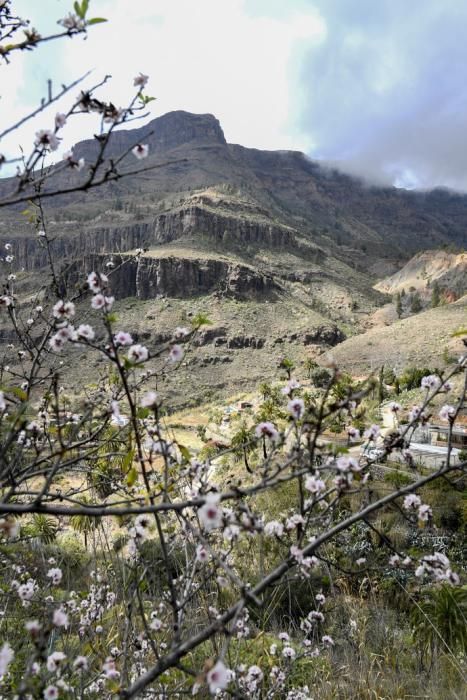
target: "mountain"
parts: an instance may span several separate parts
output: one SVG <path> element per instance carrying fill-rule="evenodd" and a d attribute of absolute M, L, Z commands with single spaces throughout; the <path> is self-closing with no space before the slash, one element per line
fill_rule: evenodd
<path fill-rule="evenodd" d="M 423 296 L 427 297 L 432 293 L 435 283 L 441 294 L 448 300 L 459 298 L 467 292 L 467 253 L 453 253 L 443 250 L 428 250 L 417 254 L 406 263 L 399 271 L 377 283 L 374 288 L 386 294 L 392 295 L 403 292 L 416 291 Z"/>
<path fill-rule="evenodd" d="M 392 325 L 372 328 L 364 333 L 345 340 L 330 352 L 340 368 L 355 375 L 366 376 L 371 372 L 377 372 L 383 363 L 386 367 L 394 368 L 399 372 L 408 366 L 442 368 L 466 352 L 461 337 L 452 337 L 456 331 L 465 328 L 467 316 L 467 295 L 454 303 L 427 310 L 407 318 L 395 321 Z"/>
<path fill-rule="evenodd" d="M 85 273 L 110 261 L 126 263 L 112 276 L 112 286 L 119 303 L 121 321 L 155 350 L 170 330 L 198 310 L 210 314 L 214 325 L 200 337 L 196 360 L 197 397 L 218 391 L 227 392 L 275 374 L 281 357 L 290 355 L 296 362 L 319 355 L 345 338 L 366 330 L 368 320 L 389 300 L 386 288 L 373 286 L 402 267 L 412 255 L 430 249 L 466 247 L 467 196 L 441 190 L 423 193 L 368 186 L 357 179 L 308 159 L 303 153 L 288 151 L 262 151 L 227 143 L 218 119 L 211 115 L 196 115 L 177 110 L 136 129 L 118 130 L 110 141 L 108 157 L 115 157 L 138 143 L 148 143 L 149 157 L 137 162 L 130 151 L 122 162 L 125 171 L 142 165 L 145 170 L 99 188 L 46 200 L 46 212 L 56 258 L 60 261 L 60 273 L 69 290 L 79 287 Z M 18 282 L 26 299 L 34 281 L 43 282 L 47 263 L 46 252 L 20 212 L 25 205 L 0 210 L 0 240 L 12 242 L 19 267 L 33 276 Z M 91 162 L 97 150 L 96 140 L 77 143 L 74 154 Z M 84 173 L 60 175 L 65 184 L 79 183 Z M 0 180 L 0 195 L 5 196 L 15 184 L 13 180 Z M 182 384 L 194 378 L 189 364 L 180 374 Z M 136 263 L 131 253 L 138 247 L 146 250 Z M 174 386 L 174 396 L 186 400 L 181 389 Z"/>

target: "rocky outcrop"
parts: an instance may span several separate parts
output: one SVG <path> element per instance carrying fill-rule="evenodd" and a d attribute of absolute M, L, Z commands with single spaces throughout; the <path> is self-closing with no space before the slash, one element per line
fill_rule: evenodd
<path fill-rule="evenodd" d="M 122 130 L 113 132 L 107 151 L 107 156 L 114 156 L 126 151 L 138 143 L 144 143 L 149 145 L 150 155 L 164 152 L 192 142 L 199 144 L 218 144 L 225 145 L 226 141 L 219 122 L 212 114 L 193 114 L 181 110 L 168 113 L 151 121 L 146 125 L 136 129 Z M 94 160 L 98 149 L 98 144 L 96 140 L 86 140 L 78 143 L 74 150 L 76 158 L 84 157 L 88 162 Z"/>
<path fill-rule="evenodd" d="M 51 233 L 52 242 L 51 246 L 54 259 L 62 261 L 95 254 L 105 254 L 122 253 L 139 248 L 146 248 L 196 234 L 209 237 L 228 248 L 229 244 L 252 244 L 269 248 L 281 248 L 294 244 L 295 240 L 292 230 L 287 227 L 245 217 L 218 214 L 200 206 L 193 206 L 162 214 L 150 222 L 135 222 L 127 225 L 90 228 L 82 227 L 77 231 L 69 226 L 58 234 Z M 8 242 L 12 243 L 19 266 L 28 271 L 36 270 L 47 266 L 48 260 L 47 250 L 41 237 L 8 237 Z"/>
<path fill-rule="evenodd" d="M 302 339 L 304 345 L 319 344 L 334 346 L 346 339 L 346 336 L 336 325 L 328 326 L 321 325 L 303 334 Z"/>
<path fill-rule="evenodd" d="M 319 345 L 334 346 L 340 343 L 346 339 L 345 334 L 335 325 L 321 325 L 313 328 L 308 331 L 299 333 L 299 332 L 289 334 L 285 336 L 279 337 L 273 340 L 273 345 L 283 344 L 284 342 L 295 343 L 299 342 L 306 346 L 312 345 L 321 346 Z"/>
<path fill-rule="evenodd" d="M 233 337 L 232 337 L 227 340 L 227 347 L 231 349 L 243 349 L 245 348 L 260 349 L 264 346 L 265 342 L 265 338 L 258 338 L 251 336 L 238 335 Z"/>
<path fill-rule="evenodd" d="M 152 240 L 156 243 L 164 243 L 194 234 L 206 235 L 218 241 L 228 245 L 228 242 L 261 245 L 267 247 L 281 248 L 293 244 L 295 240 L 292 229 L 264 220 L 240 216 L 231 216 L 220 213 L 214 212 L 201 206 L 191 206 L 162 214 L 156 218 Z"/>
<path fill-rule="evenodd" d="M 212 328 L 203 329 L 198 332 L 193 342 L 194 345 L 198 346 L 202 346 L 213 343 L 215 345 L 220 345 L 226 343 L 226 328 L 221 326 Z"/>
<path fill-rule="evenodd" d="M 467 289 L 467 253 L 453 253 L 443 250 L 431 250 L 419 253 L 408 261 L 400 270 L 376 284 L 375 289 L 384 293 L 393 295 L 403 290 L 408 291 L 412 288 L 425 295 L 429 295 L 435 282 L 443 289 L 455 292 L 458 297 L 464 294 Z"/>
<path fill-rule="evenodd" d="M 214 293 L 239 299 L 272 299 L 279 292 L 279 287 L 272 277 L 260 273 L 254 269 L 244 265 L 229 263 L 223 260 L 212 258 L 199 258 L 167 256 L 161 257 L 142 257 L 138 259 L 122 256 L 114 256 L 116 267 L 111 274 L 111 286 L 113 294 L 118 298 L 135 297 L 145 300 L 163 296 L 182 298 Z M 102 269 L 107 256 L 93 255 L 75 261 L 63 271 L 63 278 L 67 285 L 82 285 L 87 273 L 94 269 Z"/>
<path fill-rule="evenodd" d="M 122 252 L 145 246 L 152 229 L 150 224 L 142 222 L 120 227 L 103 227 L 90 230 L 82 229 L 69 235 L 52 235 L 51 251 L 54 260 L 62 262 L 84 256 L 90 256 L 97 253 L 107 253 Z M 48 254 L 43 239 L 36 237 L 10 237 L 6 239 L 11 243 L 19 266 L 27 271 L 35 270 L 48 266 Z"/>

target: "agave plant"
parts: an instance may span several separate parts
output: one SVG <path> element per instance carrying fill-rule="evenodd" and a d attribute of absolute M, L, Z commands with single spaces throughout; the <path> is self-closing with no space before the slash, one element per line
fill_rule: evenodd
<path fill-rule="evenodd" d="M 32 520 L 27 529 L 30 535 L 43 544 L 50 544 L 55 541 L 59 529 L 59 525 L 55 518 L 40 514 L 34 514 Z"/>
<path fill-rule="evenodd" d="M 452 653 L 456 651 L 467 652 L 467 586 L 455 587 L 446 584 L 426 592 L 423 600 L 419 602 L 412 612 L 411 617 L 414 638 L 424 655 L 430 653 L 432 660 L 438 652 Z"/>

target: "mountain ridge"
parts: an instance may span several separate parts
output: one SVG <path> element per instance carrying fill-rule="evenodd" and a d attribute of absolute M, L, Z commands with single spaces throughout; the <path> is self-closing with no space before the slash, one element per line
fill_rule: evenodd
<path fill-rule="evenodd" d="M 87 272 L 118 263 L 110 281 L 120 322 L 156 354 L 175 326 L 186 324 L 191 314 L 206 313 L 213 321 L 216 335 L 202 343 L 190 364 L 180 370 L 180 384 L 173 387 L 176 404 L 186 401 L 184 385 L 195 381 L 194 402 L 218 392 L 227 395 L 240 387 L 250 388 L 265 378 L 273 378 L 284 355 L 297 363 L 314 360 L 346 338 L 351 338 L 345 347 L 354 348 L 351 337 L 365 331 L 391 299 L 373 285 L 400 269 L 412 255 L 430 248 L 465 246 L 467 226 L 467 196 L 437 191 L 428 194 L 367 186 L 354 177 L 329 169 L 296 151 L 264 151 L 227 143 L 219 121 L 211 115 L 197 115 L 177 110 L 139 128 L 115 132 L 108 154 L 125 152 L 140 141 L 150 145 L 143 171 L 87 192 L 79 192 L 47 200 L 47 228 L 64 296 L 80 298 Z M 0 218 L 0 243 L 11 243 L 20 271 L 16 285 L 19 302 L 27 304 L 34 282 L 44 289 L 49 282 L 46 249 L 18 208 L 3 209 Z M 91 161 L 97 142 L 87 140 L 75 146 L 75 155 Z M 68 183 L 79 183 L 84 173 L 68 174 Z M 134 156 L 129 152 L 124 163 L 135 169 Z M 90 377 L 98 373 L 99 365 L 89 368 Z M 6 329 L 0 328 L 0 337 L 6 338 Z M 440 314 L 428 318 L 443 321 Z"/>

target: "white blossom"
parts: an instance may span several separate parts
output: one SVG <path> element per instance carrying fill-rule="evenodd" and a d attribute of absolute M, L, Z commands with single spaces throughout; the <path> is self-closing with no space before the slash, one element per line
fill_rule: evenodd
<path fill-rule="evenodd" d="M 279 521 L 273 520 L 265 524 L 264 529 L 264 534 L 269 537 L 274 535 L 280 537 L 283 535 L 284 527 Z"/>
<path fill-rule="evenodd" d="M 314 494 L 318 494 L 326 489 L 326 485 L 324 481 L 312 475 L 306 477 L 305 482 L 305 489 Z"/>
<path fill-rule="evenodd" d="M 206 680 L 211 694 L 216 694 L 218 690 L 224 690 L 227 686 L 230 680 L 230 673 L 229 671 L 222 661 L 218 660 L 212 669 L 207 672 L 206 676 Z"/>
<path fill-rule="evenodd" d="M 72 318 L 75 314 L 75 307 L 74 303 L 68 301 L 60 300 L 53 306 L 53 316 L 58 319 L 68 319 Z"/>
<path fill-rule="evenodd" d="M 36 147 L 45 150 L 49 150 L 54 151 L 58 148 L 60 141 L 56 135 L 52 131 L 48 130 L 39 130 L 36 134 L 36 138 L 34 143 Z"/>
<path fill-rule="evenodd" d="M 63 627 L 67 628 L 69 623 L 68 615 L 61 609 L 55 609 L 53 616 L 53 624 L 57 627 Z"/>
<path fill-rule="evenodd" d="M 304 401 L 299 398 L 293 398 L 288 403 L 288 410 L 295 421 L 301 419 L 304 413 Z"/>
<path fill-rule="evenodd" d="M 0 678 L 4 676 L 7 672 L 10 664 L 14 657 L 14 652 L 12 648 L 8 642 L 5 642 L 0 650 Z"/>
<path fill-rule="evenodd" d="M 135 344 L 129 348 L 128 355 L 128 359 L 132 362 L 136 364 L 141 363 L 147 360 L 149 355 L 147 348 L 144 346 L 139 344 Z"/>
<path fill-rule="evenodd" d="M 55 685 L 49 685 L 44 689 L 43 694 L 44 700 L 56 700 L 59 696 L 59 690 L 57 686 Z"/>
<path fill-rule="evenodd" d="M 203 528 L 208 531 L 219 527 L 222 523 L 223 511 L 219 504 L 220 496 L 216 493 L 210 493 L 206 495 L 204 505 L 198 509 L 198 515 Z"/>
<path fill-rule="evenodd" d="M 178 362 L 182 359 L 184 355 L 184 351 L 183 349 L 180 345 L 176 344 L 171 347 L 169 354 L 169 358 L 170 362 L 174 363 Z"/>
<path fill-rule="evenodd" d="M 135 87 L 144 88 L 149 80 L 149 76 L 144 74 L 140 72 L 133 80 L 133 84 Z"/>
<path fill-rule="evenodd" d="M 137 144 L 132 150 L 133 155 L 138 159 L 143 159 L 147 157 L 148 155 L 149 150 L 149 146 L 146 144 Z"/>
<path fill-rule="evenodd" d="M 153 391 L 148 391 L 141 399 L 139 404 L 143 407 L 150 408 L 156 406 L 159 401 L 159 397 L 158 393 Z"/>
<path fill-rule="evenodd" d="M 55 125 L 57 129 L 62 128 L 65 126 L 67 120 L 66 115 L 67 114 L 57 112 L 55 116 Z"/>
<path fill-rule="evenodd" d="M 452 421 L 456 413 L 456 410 L 454 406 L 446 404 L 447 405 L 443 405 L 439 412 L 439 417 L 444 421 Z"/>
<path fill-rule="evenodd" d="M 421 388 L 425 388 L 429 390 L 434 390 L 439 388 L 441 384 L 440 378 L 436 375 L 428 375 L 423 377 L 421 381 Z"/>
<path fill-rule="evenodd" d="M 90 341 L 94 340 L 95 336 L 95 332 L 93 328 L 88 324 L 80 324 L 76 330 L 74 336 L 73 340 L 84 339 Z"/>
<path fill-rule="evenodd" d="M 50 672 L 54 672 L 58 670 L 58 669 L 64 660 L 65 662 L 66 656 L 62 651 L 56 651 L 48 656 L 46 664 L 47 668 Z"/>
<path fill-rule="evenodd" d="M 279 439 L 279 434 L 275 425 L 271 422 L 266 421 L 258 424 L 255 429 L 255 434 L 257 438 L 266 437 L 275 442 Z"/>
<path fill-rule="evenodd" d="M 133 343 L 133 339 L 130 333 L 123 331 L 118 331 L 114 336 L 114 343 L 118 346 L 127 346 L 132 344 Z"/>
<path fill-rule="evenodd" d="M 51 579 L 51 581 L 54 585 L 58 585 L 62 579 L 62 572 L 60 568 L 51 568 L 47 573 L 47 577 Z"/>
<path fill-rule="evenodd" d="M 415 494 L 408 494 L 404 499 L 403 504 L 403 508 L 406 510 L 414 510 L 418 508 L 421 504 L 421 500 L 419 496 Z"/>

